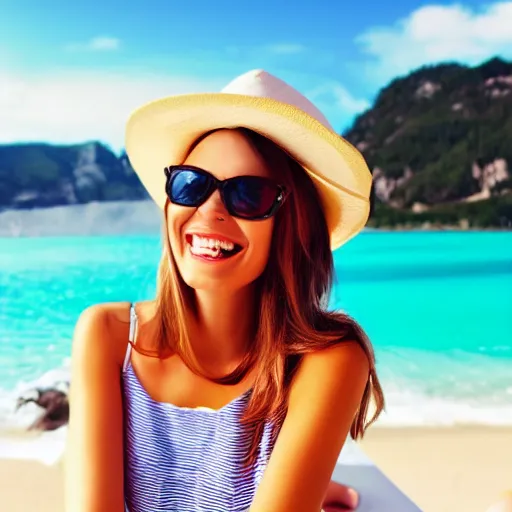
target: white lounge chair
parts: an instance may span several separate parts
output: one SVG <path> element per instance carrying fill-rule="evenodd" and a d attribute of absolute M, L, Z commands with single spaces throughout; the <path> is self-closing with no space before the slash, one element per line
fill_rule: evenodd
<path fill-rule="evenodd" d="M 354 441 L 348 439 L 340 455 L 332 477 L 337 482 L 353 487 L 359 493 L 360 501 L 356 512 L 422 512 L 420 508 L 411 501 L 371 460 Z"/>

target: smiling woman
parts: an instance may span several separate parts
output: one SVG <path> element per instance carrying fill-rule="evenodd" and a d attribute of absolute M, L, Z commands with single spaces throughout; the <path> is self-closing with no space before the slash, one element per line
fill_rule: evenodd
<path fill-rule="evenodd" d="M 273 180 L 279 179 L 279 164 L 286 163 L 283 156 L 278 160 L 269 160 L 275 169 L 269 169 L 269 165 L 258 152 L 256 144 L 267 145 L 276 154 L 279 148 L 254 133 L 242 129 L 236 130 L 219 130 L 197 141 L 185 162 L 187 166 L 176 166 L 169 179 L 169 201 L 167 213 L 170 247 L 182 278 L 190 287 L 199 290 L 209 286 L 200 282 L 210 281 L 210 286 L 218 293 L 232 293 L 255 281 L 262 273 L 268 259 L 274 222 L 273 217 L 284 199 L 284 186 Z M 222 240 L 233 245 L 229 261 L 214 250 Z M 193 174 L 197 176 L 187 176 L 187 183 L 182 185 L 178 196 L 176 180 L 170 181 L 179 173 Z M 198 258 L 202 261 L 207 260 L 218 264 L 212 275 L 212 268 L 198 265 Z M 212 174 L 198 173 L 204 166 L 211 170 Z M 195 197 L 183 206 L 185 196 Z M 187 242 L 187 237 L 191 237 L 192 245 Z"/>
<path fill-rule="evenodd" d="M 329 480 L 348 433 L 358 439 L 383 409 L 383 395 L 376 373 L 372 346 L 361 328 L 345 314 L 325 310 L 333 275 L 332 251 L 362 230 L 368 216 L 371 176 L 360 154 L 334 132 L 320 112 L 293 88 L 265 72 L 259 71 L 240 76 L 220 94 L 167 98 L 138 109 L 127 124 L 127 150 L 135 170 L 164 215 L 164 245 L 155 300 L 136 303 L 99 304 L 85 310 L 77 323 L 73 348 L 66 478 L 68 511 L 193 511 L 274 512 L 335 510 L 342 505 L 356 507 L 357 493 Z M 370 418 L 367 411 L 373 398 L 376 413 Z"/>

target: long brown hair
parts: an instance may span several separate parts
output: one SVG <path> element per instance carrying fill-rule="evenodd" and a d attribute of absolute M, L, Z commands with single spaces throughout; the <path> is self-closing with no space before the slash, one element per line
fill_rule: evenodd
<path fill-rule="evenodd" d="M 376 373 L 374 352 L 369 340 L 359 325 L 346 314 L 326 309 L 334 274 L 333 256 L 330 248 L 329 233 L 317 191 L 311 179 L 304 169 L 273 142 L 259 134 L 245 128 L 235 128 L 242 133 L 264 159 L 272 173 L 291 193 L 276 215 L 268 263 L 263 273 L 256 281 L 257 296 L 255 313 L 257 326 L 248 352 L 239 366 L 231 374 L 213 379 L 202 372 L 193 353 L 187 332 L 186 312 L 195 310 L 194 291 L 184 281 L 179 272 L 169 244 L 165 208 L 164 237 L 165 245 L 159 269 L 156 299 L 156 351 L 159 355 L 175 353 L 196 373 L 220 384 L 237 384 L 251 369 L 255 368 L 255 379 L 247 406 L 241 421 L 247 427 L 251 426 L 252 438 L 245 462 L 247 469 L 255 462 L 262 433 L 266 421 L 271 421 L 276 436 L 286 412 L 290 382 L 304 354 L 320 350 L 345 341 L 357 341 L 364 350 L 370 363 L 369 378 L 358 410 L 351 425 L 350 434 L 354 439 L 361 438 L 368 426 L 376 420 L 384 407 L 384 396 Z M 196 141 L 189 152 L 208 135 L 205 134 Z M 373 398 L 374 413 L 370 415 L 368 411 Z"/>

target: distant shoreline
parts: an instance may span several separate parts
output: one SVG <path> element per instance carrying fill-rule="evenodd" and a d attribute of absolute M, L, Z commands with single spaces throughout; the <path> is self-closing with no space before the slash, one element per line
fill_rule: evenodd
<path fill-rule="evenodd" d="M 15 238 L 61 236 L 90 236 L 159 235 L 162 231 L 162 213 L 159 207 L 151 200 L 139 200 L 137 201 L 93 202 L 84 204 L 62 205 L 45 208 L 21 209 L 7 209 L 0 212 L 0 238 Z M 370 224 L 365 228 L 366 232 L 497 232 L 512 231 L 512 227 L 498 227 L 476 228 L 466 226 L 432 223 L 420 225 L 408 224 L 401 224 L 375 227 Z"/>
<path fill-rule="evenodd" d="M 7 238 L 61 236 L 104 236 L 155 234 L 161 233 L 162 225 L 162 213 L 158 206 L 151 200 L 141 200 L 137 201 L 92 202 L 84 204 L 62 205 L 45 208 L 23 209 L 11 209 L 0 212 L 0 237 Z"/>
<path fill-rule="evenodd" d="M 456 226 L 447 225 L 445 226 L 438 226 L 427 228 L 419 226 L 410 227 L 396 226 L 388 226 L 378 227 L 378 228 L 370 226 L 364 229 L 369 231 L 386 233 L 385 232 L 462 232 L 508 232 L 512 231 L 512 227 L 498 227 L 476 228 L 468 227 L 470 228 L 463 228 Z"/>

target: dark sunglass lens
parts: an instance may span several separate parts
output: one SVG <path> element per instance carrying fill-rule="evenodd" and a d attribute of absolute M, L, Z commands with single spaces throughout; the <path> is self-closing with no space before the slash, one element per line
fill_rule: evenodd
<path fill-rule="evenodd" d="M 243 217 L 260 217 L 268 214 L 275 202 L 278 194 L 278 189 L 275 184 L 262 178 L 254 176 L 245 176 L 236 179 L 230 182 L 225 191 L 231 203 L 231 207 L 234 213 Z"/>
<path fill-rule="evenodd" d="M 177 204 L 185 206 L 195 206 L 201 202 L 209 188 L 209 180 L 207 176 L 201 173 L 191 170 L 178 170 L 172 175 L 168 190 L 168 194 L 171 201 Z"/>

